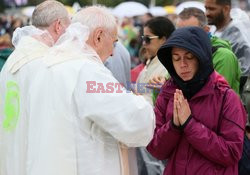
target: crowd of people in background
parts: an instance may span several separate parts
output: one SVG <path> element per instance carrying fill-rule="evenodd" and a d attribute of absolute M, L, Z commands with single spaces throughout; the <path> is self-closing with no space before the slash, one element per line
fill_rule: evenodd
<path fill-rule="evenodd" d="M 3 14 L 0 17 L 0 141 L 0 174 L 7 175 L 69 175 L 97 174 L 122 175 L 185 175 L 199 174 L 250 175 L 250 35 L 248 31 L 250 24 L 249 17 L 232 17 L 230 13 L 232 7 L 231 0 L 204 0 L 204 10 L 194 7 L 184 8 L 180 13 L 163 16 L 154 16 L 150 13 L 135 17 L 115 18 L 105 6 L 88 6 L 70 16 L 64 6 L 58 1 L 48 0 L 36 6 L 31 18 L 21 18 Z"/>
<path fill-rule="evenodd" d="M 21 18 L 8 15 L 2 15 L 4 14 L 0 15 L 0 70 L 7 59 L 9 55 L 10 55 L 14 48 L 12 41 L 13 32 L 14 32 L 16 28 L 25 26 L 28 23 L 23 19 Z M 26 17 L 25 19 L 27 19 Z"/>

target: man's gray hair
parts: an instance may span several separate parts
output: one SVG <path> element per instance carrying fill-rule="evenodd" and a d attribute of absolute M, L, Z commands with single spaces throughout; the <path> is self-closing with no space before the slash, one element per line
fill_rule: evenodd
<path fill-rule="evenodd" d="M 185 20 L 186 20 L 192 17 L 192 16 L 196 18 L 198 20 L 200 27 L 203 27 L 207 25 L 207 19 L 205 14 L 201 9 L 194 7 L 190 7 L 188 8 L 184 8 L 184 9 L 178 16 L 180 19 Z"/>
<path fill-rule="evenodd" d="M 68 13 L 64 5 L 61 3 L 57 1 L 53 0 L 47 0 L 37 6 L 36 7 L 32 15 L 32 25 L 39 28 L 48 27 L 56 20 L 60 18 L 61 19 L 68 18 Z"/>
<path fill-rule="evenodd" d="M 92 6 L 84 8 L 78 12 L 73 16 L 72 23 L 76 22 L 80 22 L 80 23 L 89 27 L 90 31 L 91 32 L 92 32 L 97 28 L 101 27 L 110 30 L 112 30 L 117 27 L 116 19 L 106 7 L 98 5 L 99 6 Z"/>

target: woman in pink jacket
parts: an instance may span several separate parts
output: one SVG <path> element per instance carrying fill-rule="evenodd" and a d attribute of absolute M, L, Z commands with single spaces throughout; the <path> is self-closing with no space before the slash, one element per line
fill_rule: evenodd
<path fill-rule="evenodd" d="M 208 36 L 201 28 L 195 27 L 188 27 L 178 29 L 171 35 L 166 44 L 161 47 L 157 54 L 159 59 L 169 72 L 172 78 L 164 84 L 157 99 L 155 110 L 156 118 L 156 127 L 153 138 L 146 149 L 155 157 L 161 160 L 168 159 L 164 175 L 226 175 L 238 175 L 238 162 L 242 153 L 246 115 L 245 111 L 239 97 L 229 86 L 222 76 L 215 72 L 212 65 L 211 44 Z"/>

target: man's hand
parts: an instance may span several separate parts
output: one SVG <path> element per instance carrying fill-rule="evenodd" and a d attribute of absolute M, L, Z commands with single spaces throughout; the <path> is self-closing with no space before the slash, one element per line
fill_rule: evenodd
<path fill-rule="evenodd" d="M 149 80 L 149 84 L 159 84 L 163 85 L 164 84 L 166 80 L 165 77 L 160 76 L 157 76 L 153 77 L 153 78 Z"/>
<path fill-rule="evenodd" d="M 166 79 L 164 77 L 160 76 L 155 76 L 157 77 L 153 77 L 153 78 L 149 80 L 148 85 L 147 83 L 146 87 L 152 89 L 156 89 L 160 90 L 163 84 L 165 83 Z"/>

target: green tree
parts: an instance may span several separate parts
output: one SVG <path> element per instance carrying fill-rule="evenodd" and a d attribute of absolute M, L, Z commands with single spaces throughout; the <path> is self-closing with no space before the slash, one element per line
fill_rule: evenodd
<path fill-rule="evenodd" d="M 110 7 L 114 7 L 118 5 L 119 3 L 127 1 L 131 1 L 129 0 L 96 0 L 98 4 L 102 4 L 107 6 Z M 174 0 L 156 0 L 156 5 L 159 6 L 164 6 L 172 4 Z M 79 0 L 81 5 L 90 5 L 92 4 L 92 0 Z M 143 4 L 148 7 L 150 3 L 150 0 L 134 0 L 135 2 L 139 2 Z"/>
<path fill-rule="evenodd" d="M 175 0 L 156 0 L 156 6 L 163 6 L 163 7 L 167 5 L 172 5 L 174 1 Z"/>
<path fill-rule="evenodd" d="M 4 11 L 5 7 L 4 1 L 2 1 L 4 0 L 0 1 L 0 13 Z"/>
<path fill-rule="evenodd" d="M 136 2 L 139 2 L 143 4 L 148 7 L 150 2 L 150 0 L 136 0 Z"/>
<path fill-rule="evenodd" d="M 28 4 L 26 5 L 31 6 L 35 6 L 40 3 L 44 1 L 45 0 L 28 0 Z"/>
<path fill-rule="evenodd" d="M 100 4 L 104 5 L 108 7 L 114 7 L 121 3 L 122 2 L 129 1 L 131 0 L 96 0 L 97 3 Z M 81 6 L 85 6 L 92 5 L 93 0 L 57 0 L 59 1 L 66 5 L 71 5 L 75 2 L 78 2 Z M 159 6 L 164 6 L 172 4 L 174 0 L 156 0 L 156 5 Z M 36 5 L 44 1 L 45 0 L 28 0 L 28 5 Z M 150 0 L 135 0 L 133 1 L 139 2 L 147 6 L 148 7 L 150 3 Z M 0 6 L 1 8 L 2 6 L 2 5 Z"/>
<path fill-rule="evenodd" d="M 129 1 L 131 0 L 96 0 L 98 4 L 100 4 L 104 5 L 108 7 L 114 7 L 121 3 L 122 2 Z M 77 2 L 82 6 L 92 5 L 93 0 L 57 0 L 59 1 L 66 5 L 71 5 L 75 2 Z M 156 0 L 156 6 L 164 6 L 173 4 L 174 1 L 181 1 L 179 0 Z M 46 0 L 28 0 L 28 2 L 27 6 L 35 6 L 44 1 Z M 150 0 L 135 0 L 133 1 L 139 2 L 147 6 L 148 7 L 150 3 Z M 0 3 L 0 12 L 3 12 L 6 7 L 4 3 L 4 0 L 1 0 Z"/>
<path fill-rule="evenodd" d="M 124 1 L 125 0 L 96 0 L 97 3 L 100 4 L 104 5 L 108 7 L 114 7 L 120 3 Z M 92 5 L 92 2 L 94 1 L 90 0 L 79 0 L 81 5 L 84 6 L 88 5 Z"/>

